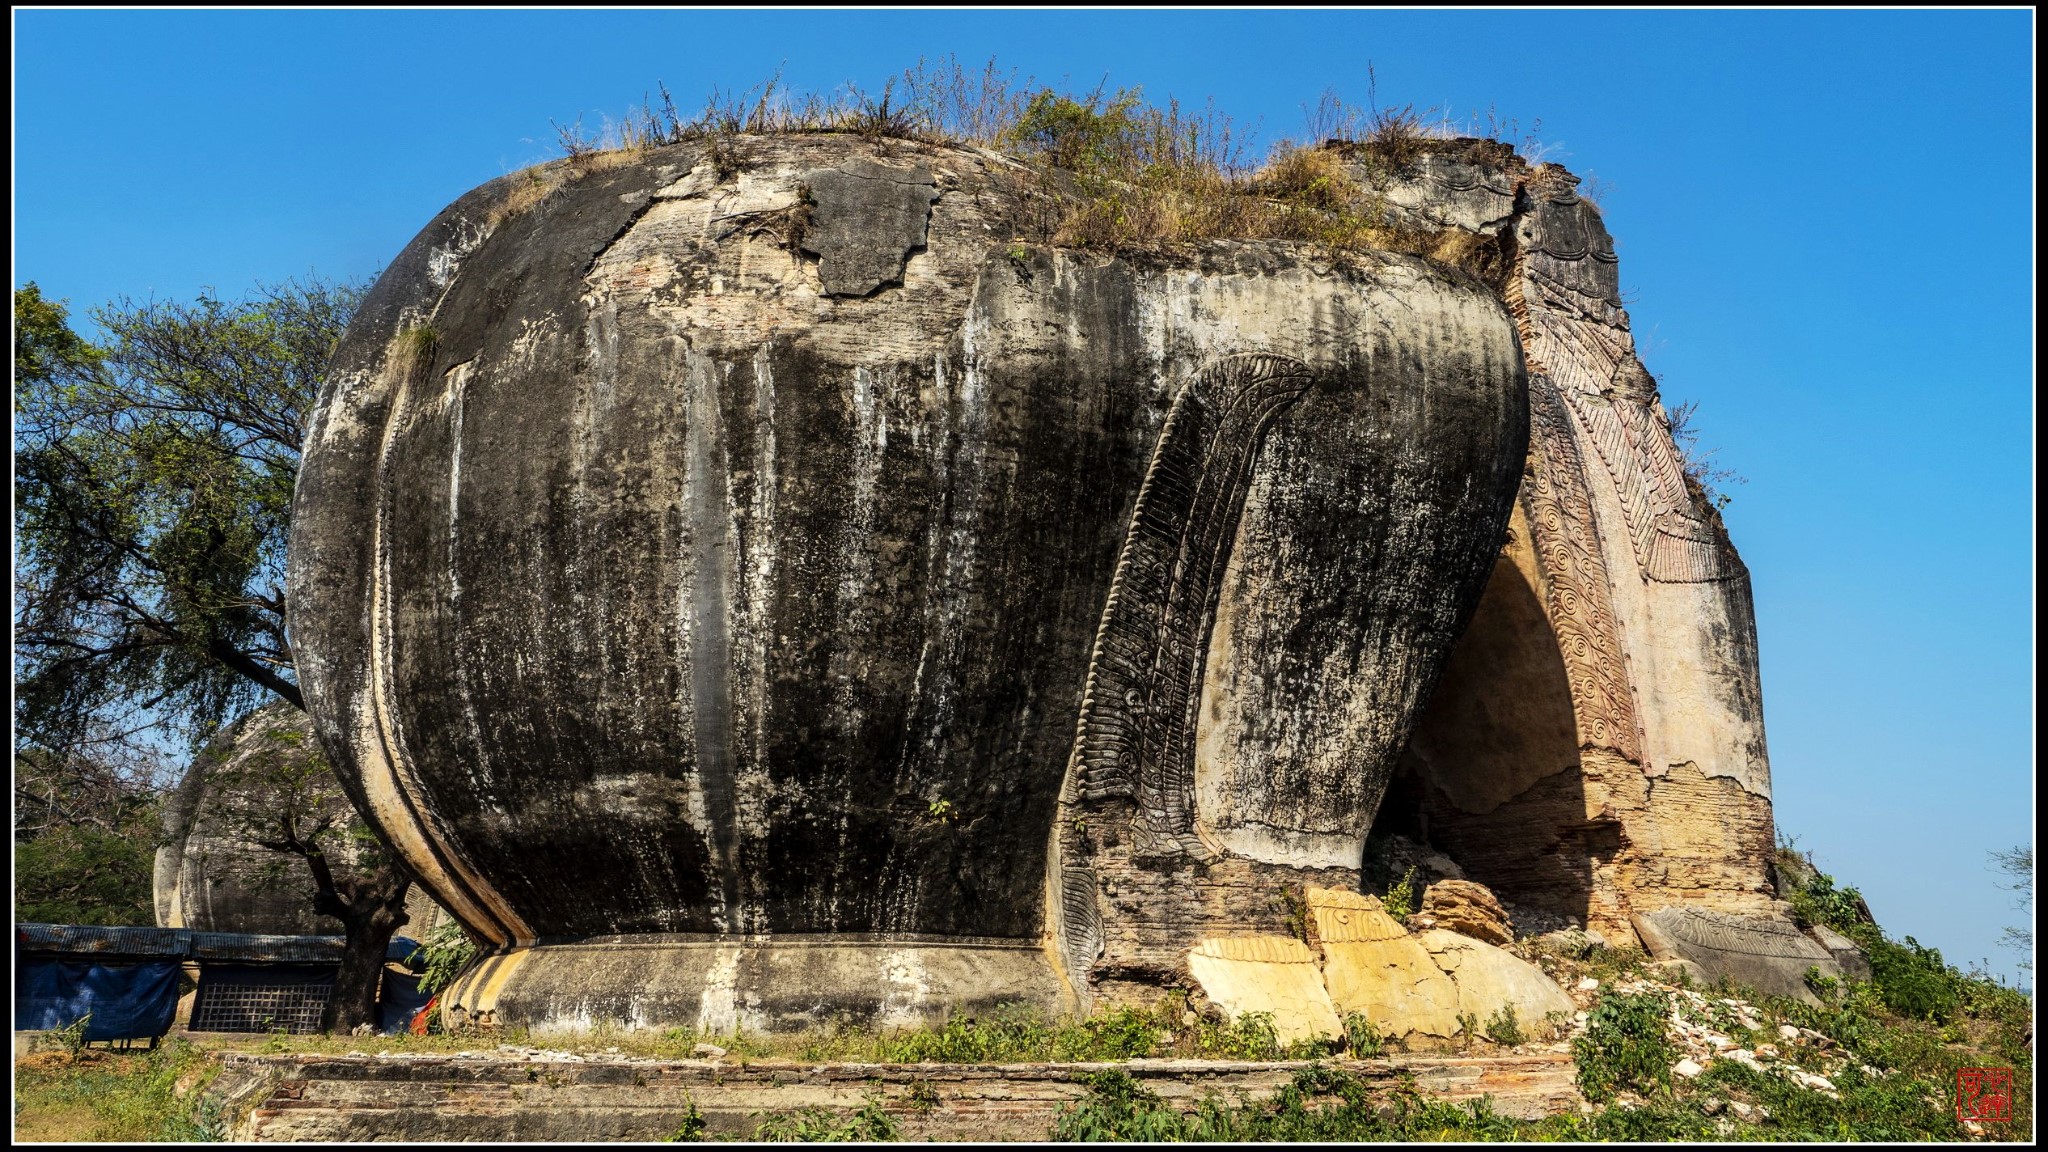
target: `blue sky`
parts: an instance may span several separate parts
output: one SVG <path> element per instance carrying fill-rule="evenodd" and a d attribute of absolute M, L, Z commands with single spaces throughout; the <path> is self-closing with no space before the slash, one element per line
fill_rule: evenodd
<path fill-rule="evenodd" d="M 1986 850 L 2032 842 L 2033 17 L 2030 13 L 1560 12 L 689 13 L 677 12 L 16 12 L 14 283 L 33 280 L 80 311 L 119 295 L 181 297 L 303 274 L 373 276 L 440 207 L 475 184 L 554 155 L 551 123 L 618 115 L 663 80 L 686 108 L 714 85 L 746 88 L 778 70 L 797 89 L 879 82 L 922 55 L 998 61 L 1043 81 L 1142 86 L 1151 97 L 1209 98 L 1269 139 L 1302 131 L 1302 106 L 1328 87 L 1363 102 L 1370 61 L 1381 101 L 1516 117 L 1574 171 L 1597 178 L 1643 354 L 1670 404 L 1698 400 L 1702 442 L 1745 477 L 1725 515 L 1754 578 L 1778 822 L 1844 881 L 1860 885 L 1889 929 L 2011 973 L 2014 957 L 1995 946 L 2000 926 L 2021 920 L 1987 868 Z"/>

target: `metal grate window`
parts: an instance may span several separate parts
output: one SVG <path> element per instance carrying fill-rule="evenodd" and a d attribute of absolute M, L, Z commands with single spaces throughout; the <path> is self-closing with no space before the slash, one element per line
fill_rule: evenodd
<path fill-rule="evenodd" d="M 326 966 L 256 966 L 203 964 L 189 1029 L 200 1032 L 267 1033 L 278 1029 L 293 1034 L 317 1033 L 323 1011 L 332 992 L 335 970 Z"/>

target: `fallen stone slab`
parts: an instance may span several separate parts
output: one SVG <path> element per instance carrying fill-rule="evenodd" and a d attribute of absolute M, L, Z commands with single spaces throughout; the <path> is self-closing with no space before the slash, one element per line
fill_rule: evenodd
<path fill-rule="evenodd" d="M 1207 998 L 1235 1021 L 1252 1012 L 1271 1014 L 1277 1039 L 1284 1044 L 1313 1039 L 1336 1039 L 1343 1031 L 1312 952 L 1297 939 L 1275 936 L 1205 940 L 1189 953 L 1190 972 Z"/>

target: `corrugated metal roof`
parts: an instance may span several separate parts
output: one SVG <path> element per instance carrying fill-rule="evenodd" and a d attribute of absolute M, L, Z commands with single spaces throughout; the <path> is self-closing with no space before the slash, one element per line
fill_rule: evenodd
<path fill-rule="evenodd" d="M 203 932 L 193 932 L 190 955 L 193 959 L 248 962 L 303 963 L 339 963 L 344 949 L 344 938 L 340 936 L 304 936 Z"/>
<path fill-rule="evenodd" d="M 26 952 L 116 956 L 184 957 L 190 953 L 192 934 L 190 930 L 147 927 L 113 927 L 41 924 L 16 924 L 17 948 Z"/>
<path fill-rule="evenodd" d="M 344 936 L 298 936 L 216 932 L 150 927 L 111 927 L 31 923 L 16 925 L 17 952 L 29 954 L 88 957 L 171 957 L 204 961 L 263 963 L 336 964 L 344 954 Z M 417 971 L 421 966 L 411 960 L 419 944 L 401 935 L 388 942 L 385 959 Z"/>

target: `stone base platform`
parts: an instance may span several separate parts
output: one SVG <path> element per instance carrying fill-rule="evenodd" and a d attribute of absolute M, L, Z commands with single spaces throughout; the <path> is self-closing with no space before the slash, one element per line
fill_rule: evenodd
<path fill-rule="evenodd" d="M 580 1033 L 607 1022 L 633 1027 L 685 1027 L 708 1033 L 800 1031 L 841 1022 L 874 1027 L 910 1027 L 941 1022 L 952 1014 L 985 1012 L 1003 1004 L 1030 1004 L 1051 1015 L 1072 1010 L 1072 1000 L 1039 942 L 980 938 L 864 938 L 789 935 L 740 939 L 675 935 L 623 935 L 544 943 L 487 957 L 455 983 L 443 998 L 445 1020 L 452 1030 L 473 1024 Z"/>
<path fill-rule="evenodd" d="M 908 1140 L 1044 1140 L 1062 1108 L 1087 1095 L 1082 1075 L 1118 1066 L 1171 1104 L 1191 1110 L 1203 1096 L 1265 1098 L 1309 1063 L 1139 1060 L 1124 1064 L 922 1065 L 731 1063 L 488 1053 L 455 1056 L 327 1057 L 233 1054 L 209 1090 L 237 1120 L 230 1138 L 246 1141 L 660 1141 L 674 1135 L 694 1105 L 712 1139 L 750 1139 L 764 1114 L 817 1106 L 849 1113 L 875 1095 Z M 1529 1120 L 1579 1107 L 1570 1056 L 1559 1051 L 1472 1057 L 1406 1055 L 1380 1060 L 1322 1062 L 1391 1088 L 1409 1073 L 1418 1091 L 1456 1101 L 1491 1096 L 1497 1111 Z"/>

